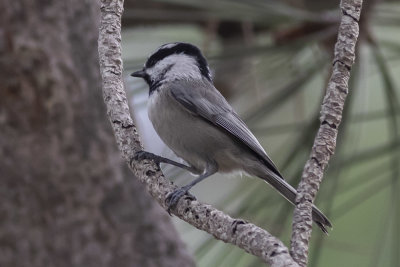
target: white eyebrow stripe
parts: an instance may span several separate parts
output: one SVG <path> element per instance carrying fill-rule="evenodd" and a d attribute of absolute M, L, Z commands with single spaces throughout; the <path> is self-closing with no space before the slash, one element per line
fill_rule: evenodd
<path fill-rule="evenodd" d="M 168 49 L 173 47 L 177 45 L 179 43 L 171 43 L 163 45 L 157 50 L 168 48 L 166 49 Z"/>

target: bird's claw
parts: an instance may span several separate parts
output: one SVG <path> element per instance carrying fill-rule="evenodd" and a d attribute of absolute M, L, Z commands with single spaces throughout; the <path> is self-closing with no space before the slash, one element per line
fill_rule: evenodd
<path fill-rule="evenodd" d="M 183 187 L 178 189 L 177 189 L 171 193 L 168 194 L 165 201 L 168 207 L 167 210 L 167 211 L 171 216 L 171 209 L 175 208 L 179 200 L 185 195 L 188 196 L 185 198 L 192 200 L 196 200 L 196 197 L 190 193 L 189 194 L 189 189 Z"/>
<path fill-rule="evenodd" d="M 138 161 L 147 160 L 152 160 L 157 164 L 159 164 L 160 163 L 159 158 L 160 157 L 150 152 L 144 151 L 139 151 L 137 152 L 136 152 L 133 158 L 133 159 Z"/>

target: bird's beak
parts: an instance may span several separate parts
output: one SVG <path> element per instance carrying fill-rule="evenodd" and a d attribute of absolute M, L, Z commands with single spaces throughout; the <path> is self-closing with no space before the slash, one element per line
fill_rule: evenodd
<path fill-rule="evenodd" d="M 140 78 L 144 78 L 146 75 L 146 73 L 144 69 L 137 71 L 132 73 L 131 76 Z"/>

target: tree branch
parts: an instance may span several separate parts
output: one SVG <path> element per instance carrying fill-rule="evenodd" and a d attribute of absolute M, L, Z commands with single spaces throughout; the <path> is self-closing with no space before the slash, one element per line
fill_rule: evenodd
<path fill-rule="evenodd" d="M 305 166 L 303 171 L 302 178 L 297 189 L 296 206 L 293 219 L 293 229 L 291 241 L 291 254 L 294 260 L 301 266 L 306 266 L 308 259 L 308 248 L 312 227 L 312 204 L 315 198 L 323 177 L 323 172 L 335 150 L 338 131 L 338 127 L 341 121 L 343 108 L 348 91 L 348 83 L 350 76 L 350 71 L 355 59 L 355 49 L 359 31 L 359 21 L 362 4 L 362 0 L 342 0 L 340 6 L 342 13 L 341 22 L 339 27 L 338 38 L 335 47 L 332 74 L 327 86 L 326 93 L 321 109 L 320 127 L 315 138 L 310 157 Z"/>
<path fill-rule="evenodd" d="M 132 158 L 136 151 L 143 150 L 137 131 L 130 114 L 122 79 L 122 64 L 120 43 L 121 39 L 121 17 L 123 9 L 123 0 L 101 0 L 101 19 L 98 46 L 100 62 L 100 69 L 103 81 L 103 94 L 107 109 L 107 113 L 112 125 L 118 146 L 125 161 L 128 162 L 135 176 L 146 185 L 148 191 L 165 210 L 166 208 L 165 199 L 168 193 L 173 191 L 176 187 L 164 177 L 159 168 L 154 162 L 146 160 L 138 162 Z M 198 228 L 211 234 L 216 238 L 235 245 L 256 256 L 273 266 L 298 266 L 290 256 L 288 250 L 281 241 L 259 227 L 241 220 L 236 220 L 212 207 L 187 198 L 181 198 L 173 214 Z"/>

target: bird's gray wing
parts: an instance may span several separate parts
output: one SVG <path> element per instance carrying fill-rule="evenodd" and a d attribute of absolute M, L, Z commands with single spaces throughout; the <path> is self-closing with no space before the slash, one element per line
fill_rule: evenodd
<path fill-rule="evenodd" d="M 282 178 L 282 176 L 259 142 L 225 99 L 214 87 L 211 83 L 205 81 L 196 83 L 180 82 L 176 83 L 170 88 L 172 97 L 180 103 L 184 107 L 192 113 L 201 117 L 207 121 L 219 127 L 244 144 L 262 160 L 272 172 Z M 192 90 L 194 86 L 196 86 L 196 90 Z"/>

